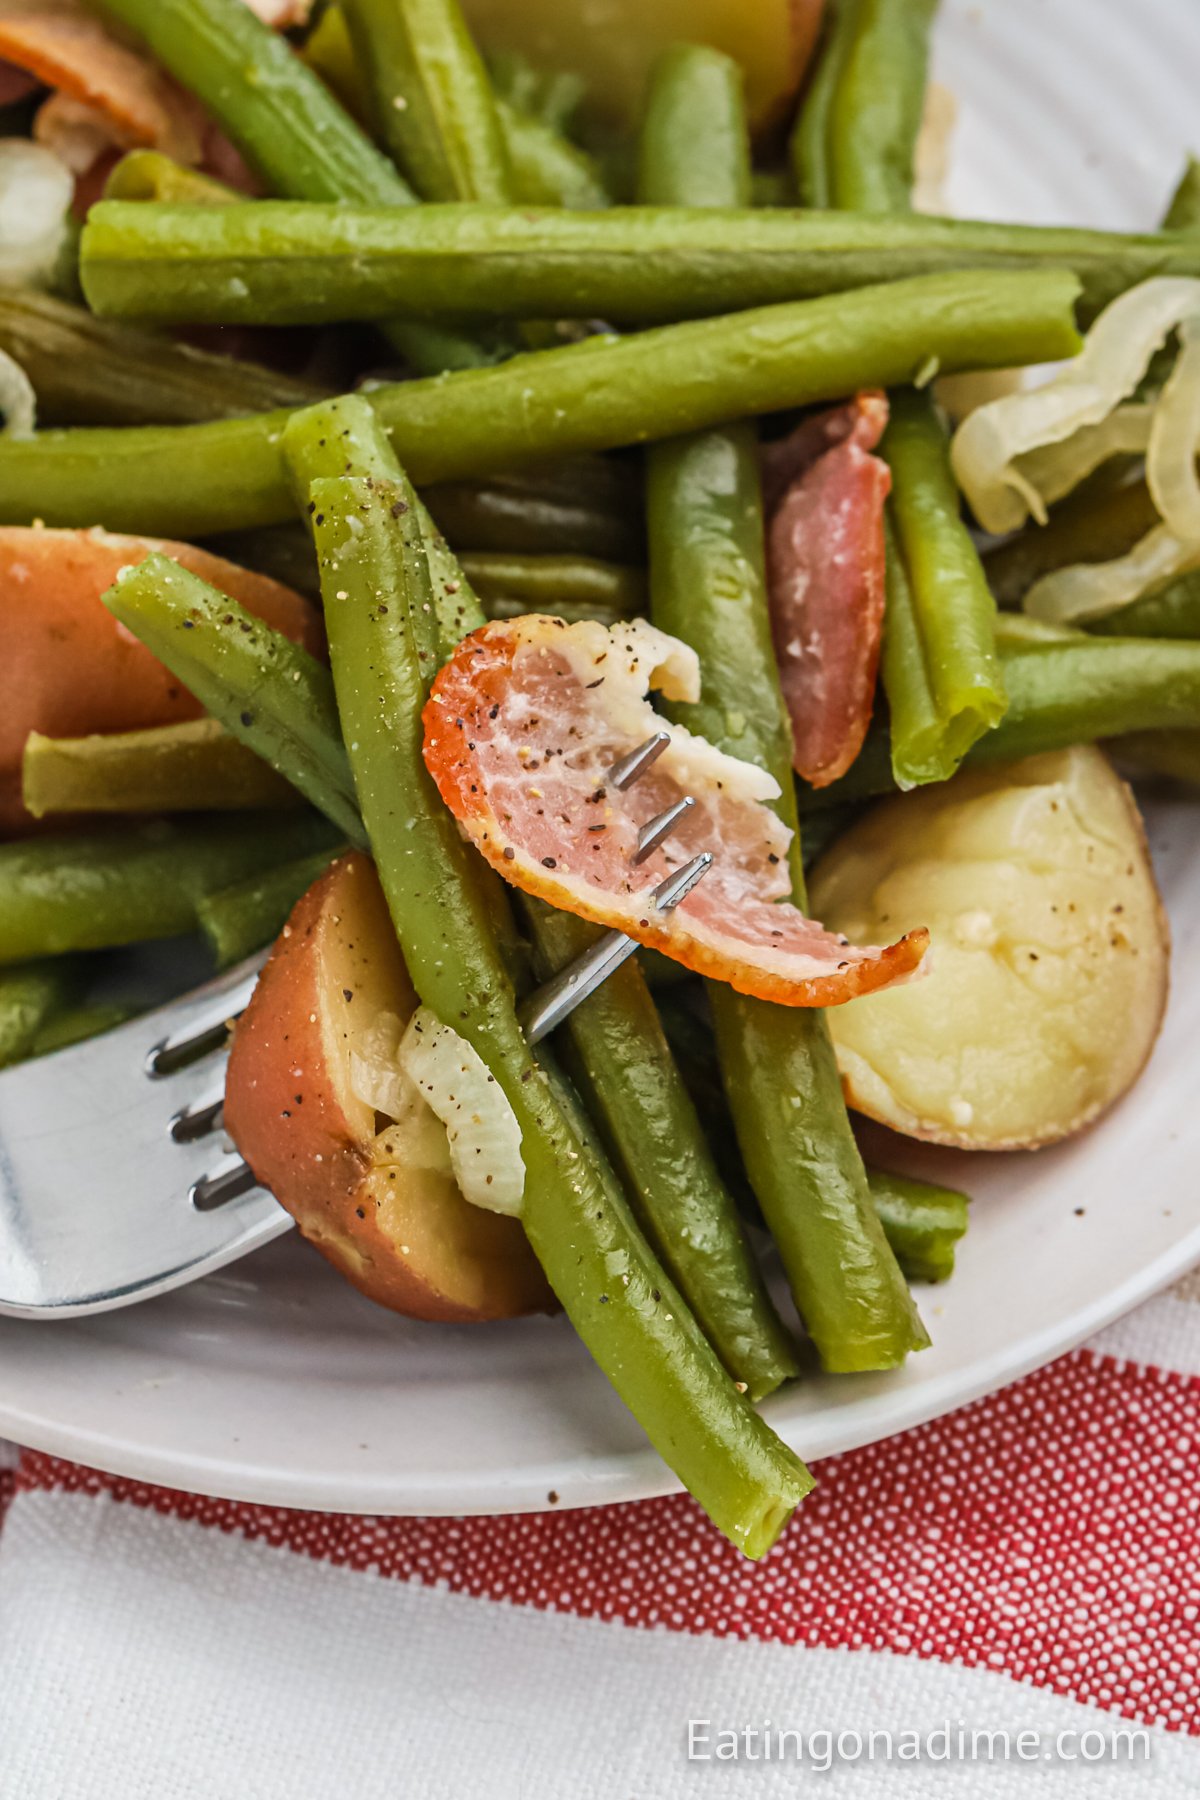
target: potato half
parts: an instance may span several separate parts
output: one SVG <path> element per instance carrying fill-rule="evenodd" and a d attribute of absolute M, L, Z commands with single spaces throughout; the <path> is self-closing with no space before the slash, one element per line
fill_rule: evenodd
<path fill-rule="evenodd" d="M 484 1211 L 464 1200 L 451 1174 L 445 1129 L 427 1108 L 423 1116 L 391 1124 L 362 1093 L 378 1060 L 381 1019 L 404 1024 L 418 1005 L 373 864 L 356 853 L 338 860 L 301 899 L 262 973 L 251 1003 L 235 1031 L 226 1084 L 225 1125 L 258 1179 L 296 1219 L 302 1233 L 370 1299 L 411 1317 L 468 1323 L 554 1309 L 554 1301 L 518 1219 Z"/>
<path fill-rule="evenodd" d="M 814 916 L 857 941 L 880 941 L 921 923 L 932 931 L 929 973 L 910 985 L 852 1002 L 828 1015 L 849 1105 L 906 1135 L 965 1148 L 998 1150 L 1042 1146 L 1083 1129 L 1124 1094 L 1144 1067 L 1161 1025 L 1168 988 L 1169 934 L 1134 800 L 1101 751 L 1080 746 L 1002 767 L 964 771 L 949 782 L 882 802 L 830 849 L 815 871 L 810 898 Z"/>

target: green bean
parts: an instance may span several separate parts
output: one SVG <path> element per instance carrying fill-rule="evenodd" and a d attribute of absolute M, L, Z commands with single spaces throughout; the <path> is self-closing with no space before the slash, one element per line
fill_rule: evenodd
<path fill-rule="evenodd" d="M 316 815 L 307 813 L 280 818 L 259 814 L 184 822 L 153 821 L 127 829 L 35 838 L 0 845 L 0 964 L 7 965 L 36 957 L 112 947 L 178 935 L 195 929 L 197 903 L 201 895 L 330 840 L 330 827 Z"/>
<path fill-rule="evenodd" d="M 893 395 L 883 450 L 892 472 L 893 561 L 903 561 L 903 571 L 893 570 L 888 586 L 889 620 L 882 675 L 889 702 L 900 714 L 902 731 L 892 739 L 897 781 L 903 786 L 946 777 L 972 744 L 1005 716 L 1005 690 L 995 644 L 995 608 L 977 552 L 961 516 L 961 500 L 951 471 L 946 433 L 925 396 L 910 390 Z M 935 717 L 941 733 L 930 731 Z"/>
<path fill-rule="evenodd" d="M 22 761 L 22 797 L 25 808 L 34 818 L 66 814 L 240 811 L 297 804 L 296 790 L 209 717 L 150 729 L 60 739 L 33 732 L 26 741 Z"/>
<path fill-rule="evenodd" d="M 412 203 L 416 197 L 389 161 L 350 118 L 317 75 L 294 52 L 286 37 L 264 24 L 243 0 L 97 0 L 100 10 L 142 39 L 155 59 L 199 99 L 273 191 L 295 199 L 396 207 Z M 388 333 L 395 344 L 422 373 L 474 366 L 489 359 L 493 350 L 454 331 L 396 322 Z M 208 212 L 235 216 L 247 207 L 207 207 Z"/>
<path fill-rule="evenodd" d="M 1193 156 L 1189 156 L 1163 220 L 1163 228 L 1172 231 L 1200 231 L 1200 160 Z"/>
<path fill-rule="evenodd" d="M 364 78 L 377 134 L 423 200 L 510 203 L 514 197 L 512 170 L 488 75 L 456 0 L 341 0 L 358 66 Z"/>
<path fill-rule="evenodd" d="M 946 1280 L 954 1268 L 954 1246 L 967 1227 L 967 1197 L 954 1191 L 868 1169 L 867 1180 L 871 1204 L 905 1279 L 928 1281 Z M 735 1135 L 709 1020 L 702 1018 L 690 991 L 663 997 L 659 1005 L 667 1035 L 700 1116 L 705 1120 L 713 1150 L 727 1180 L 736 1184 L 739 1197 L 750 1213 L 757 1208 L 736 1155 L 727 1154 Z"/>
<path fill-rule="evenodd" d="M 220 970 L 235 964 L 273 940 L 279 934 L 297 901 L 323 873 L 340 848 L 334 847 L 280 865 L 204 896 L 197 905 L 197 920 Z"/>
<path fill-rule="evenodd" d="M 734 1385 L 634 1223 L 623 1194 L 548 1057 L 531 1055 L 517 1022 L 513 993 L 491 932 L 490 871 L 459 835 L 423 764 L 420 713 L 440 648 L 414 497 L 405 484 L 343 477 L 313 484 L 314 526 L 323 573 L 333 669 L 363 813 L 406 961 L 422 1002 L 463 1034 L 482 1058 L 518 1117 L 525 1168 L 524 1225 L 535 1253 L 577 1331 L 654 1443 L 720 1529 L 751 1557 L 767 1550 L 811 1481 L 802 1465 L 769 1431 Z M 376 598 L 385 589 L 391 600 L 385 612 Z"/>
<path fill-rule="evenodd" d="M 1200 275 L 1200 239 L 1193 233 L 1126 234 L 907 215 L 652 207 L 584 211 L 484 206 L 318 206 L 271 199 L 227 208 L 102 201 L 90 211 L 81 242 L 81 277 L 89 303 L 97 312 L 167 322 L 287 324 L 410 316 L 427 319 L 604 318 L 623 326 L 661 324 L 940 273 L 1071 270 L 1082 283 L 1081 314 L 1088 320 L 1118 294 L 1154 275 Z"/>
<path fill-rule="evenodd" d="M 907 212 L 910 208 L 915 147 L 922 120 L 931 27 L 938 0 L 857 0 L 830 110 L 828 125 L 831 190 L 827 204 L 838 208 L 881 213 Z"/>
<path fill-rule="evenodd" d="M 110 611 L 151 649 L 238 741 L 249 746 L 327 815 L 351 843 L 361 846 L 364 841 L 349 764 L 339 736 L 336 704 L 328 671 L 302 648 L 291 643 L 229 598 L 165 557 L 155 555 L 124 571 L 103 598 Z"/>
<path fill-rule="evenodd" d="M 638 203 L 649 207 L 749 207 L 751 191 L 751 155 L 745 123 L 743 80 L 739 67 L 719 51 L 699 45 L 678 44 L 664 51 L 655 65 L 639 142 Z"/>
<path fill-rule="evenodd" d="M 0 1069 L 14 1065 L 35 1054 L 38 1037 L 54 1017 L 71 1005 L 82 983 L 77 967 L 68 958 L 48 958 L 21 964 L 0 970 Z"/>
<path fill-rule="evenodd" d="M 946 1281 L 954 1272 L 956 1244 L 967 1231 L 969 1202 L 966 1195 L 941 1186 L 871 1169 L 869 1176 L 871 1197 L 883 1228 L 907 1279 L 935 1283 Z"/>
<path fill-rule="evenodd" d="M 1065 642 L 1037 641 L 1003 646 L 1000 658 L 1010 704 L 1002 722 L 972 747 L 965 761 L 970 765 L 999 762 L 1133 733 L 1200 730 L 1200 643 L 1185 640 L 1088 637 L 1081 633 Z M 845 777 L 822 791 L 802 793 L 804 811 L 843 804 L 891 791 L 895 785 L 886 730 L 872 729 L 859 757 Z"/>
<path fill-rule="evenodd" d="M 469 483 L 449 482 L 424 487 L 421 494 L 440 529 L 453 544 L 479 552 L 584 556 L 621 564 L 640 564 L 645 554 L 640 485 L 623 479 L 625 470 L 600 457 L 565 458 L 562 469 L 536 470 Z"/>
<path fill-rule="evenodd" d="M 668 327 L 622 339 L 601 338 L 516 358 L 501 367 L 379 387 L 369 397 L 418 486 L 704 429 L 732 418 L 839 398 L 859 386 L 896 386 L 934 357 L 944 371 L 1057 360 L 1079 349 L 1071 312 L 1079 284 L 1069 274 L 1048 270 L 1038 273 L 969 273 L 921 278 L 790 305 Z M 278 522 L 291 516 L 291 498 L 278 441 L 288 415 L 278 411 L 249 419 L 186 427 L 49 432 L 28 441 L 0 440 L 0 522 L 95 526 L 188 538 Z"/>
<path fill-rule="evenodd" d="M 1089 633 L 1108 636 L 1180 639 L 1200 639 L 1200 567 L 1184 572 L 1159 585 L 1138 599 L 1102 617 L 1087 621 L 1085 628 Z"/>
<path fill-rule="evenodd" d="M 708 988 L 725 1088 L 750 1183 L 780 1251 L 795 1302 L 826 1369 L 853 1370 L 892 1367 L 927 1340 L 870 1205 L 863 1167 L 850 1129 L 824 1016 L 777 1007 L 710 982 Z M 652 621 L 698 650 L 704 677 L 699 704 L 671 708 L 672 714 L 722 749 L 766 767 L 781 784 L 779 812 L 795 833 L 791 866 L 794 893 L 802 902 L 804 889 L 791 772 L 791 734 L 772 647 L 767 601 L 757 443 L 752 427 L 738 424 L 658 445 L 647 456 Z M 642 156 L 643 177 L 653 172 L 659 195 L 684 176 L 698 112 L 716 107 L 712 92 L 719 72 L 711 53 L 681 51 L 658 65 L 653 82 Z M 724 119 L 740 117 L 741 152 L 709 166 L 709 201 L 719 206 L 742 180 L 748 149 L 738 70 L 724 58 Z"/>
<path fill-rule="evenodd" d="M 587 558 L 547 556 L 509 556 L 464 552 L 458 557 L 463 570 L 486 607 L 498 597 L 522 603 L 523 612 L 555 612 L 564 609 L 583 617 L 604 614 L 613 619 L 628 618 L 646 611 L 647 596 L 644 570 Z"/>
<path fill-rule="evenodd" d="M 250 362 L 214 354 L 133 326 L 97 319 L 85 309 L 33 290 L 0 288 L 0 347 L 20 364 L 34 385 L 41 423 L 125 425 L 186 423 L 230 418 L 274 407 L 309 404 L 321 396 L 319 387 Z"/>
<path fill-rule="evenodd" d="M 558 206 L 590 210 L 610 205 L 612 200 L 599 162 L 548 123 L 521 110 L 502 99 L 497 99 L 496 106 L 511 166 L 515 197 L 523 204 L 535 206 Z"/>
<path fill-rule="evenodd" d="M 518 52 L 496 51 L 488 54 L 488 67 L 494 90 L 499 98 L 523 114 L 549 126 L 559 133 L 566 133 L 587 94 L 587 83 L 578 73 L 536 66 Z"/>
<path fill-rule="evenodd" d="M 730 1375 L 745 1384 L 751 1399 L 762 1398 L 799 1371 L 795 1350 L 777 1316 L 744 1235 L 733 1200 L 716 1167 L 694 1107 L 680 1076 L 644 977 L 628 962 L 573 1014 L 567 1065 L 630 1192 L 643 1197 L 639 1218 L 661 1262 L 685 1298 Z M 537 973 L 546 979 L 566 965 L 596 934 L 570 915 L 533 901 L 538 927 Z M 636 1102 L 637 1129 L 630 1130 L 630 1095 Z"/>
<path fill-rule="evenodd" d="M 225 205 L 240 202 L 247 196 L 212 177 L 179 163 L 162 152 L 144 148 L 130 151 L 112 168 L 105 182 L 103 194 L 106 199 L 146 202 L 150 201 L 189 204 Z"/>
<path fill-rule="evenodd" d="M 743 1238 L 734 1202 L 721 1185 L 687 1094 L 671 1060 L 641 970 L 630 963 L 605 984 L 603 993 L 574 1010 L 566 1028 L 573 1050 L 572 1067 L 583 1075 L 592 1110 L 629 1184 L 642 1225 L 730 1373 L 757 1399 L 797 1372 L 794 1352 L 772 1307 Z M 286 433 L 285 447 L 296 472 L 297 488 L 305 491 L 330 468 L 385 482 L 396 478 L 398 465 L 376 418 L 361 401 L 339 401 L 298 416 Z M 418 505 L 418 518 L 433 588 L 441 661 L 465 633 L 483 624 L 483 614 L 468 578 Z M 547 979 L 589 946 L 597 934 L 585 923 L 521 895 L 518 904 L 533 943 L 538 973 Z M 511 961 L 512 925 L 505 888 L 492 879 L 483 890 L 503 904 L 492 920 Z"/>
<path fill-rule="evenodd" d="M 830 160 L 830 123 L 844 64 L 851 46 L 859 0 L 826 0 L 814 71 L 808 83 L 788 148 L 794 181 L 802 207 L 825 210 L 835 205 L 833 177 Z"/>
<path fill-rule="evenodd" d="M 129 1004 L 115 1001 L 91 1001 L 69 1008 L 52 1016 L 38 1032 L 32 1047 L 31 1056 L 43 1056 L 93 1038 L 113 1029 L 133 1016 L 136 1009 Z"/>
<path fill-rule="evenodd" d="M 1073 563 L 1106 561 L 1124 555 L 1161 520 L 1144 480 L 1113 487 L 1106 483 L 1094 488 L 1090 483 L 1054 507 L 1045 526 L 1032 524 L 985 555 L 983 564 L 988 583 L 999 607 L 1016 607 L 1037 578 Z"/>

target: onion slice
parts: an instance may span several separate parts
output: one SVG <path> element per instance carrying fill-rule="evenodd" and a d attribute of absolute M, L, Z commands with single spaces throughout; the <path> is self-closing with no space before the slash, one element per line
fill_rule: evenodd
<path fill-rule="evenodd" d="M 1018 529 L 1029 515 L 1044 518 L 1045 498 L 1024 461 L 1033 452 L 1061 443 L 1088 427 L 1098 427 L 1132 394 L 1156 351 L 1185 320 L 1200 315 L 1200 279 L 1161 277 L 1138 284 L 1109 305 L 1091 327 L 1080 355 L 1043 386 L 1001 398 L 974 411 L 958 428 L 950 448 L 954 473 L 980 525 L 995 534 Z"/>
<path fill-rule="evenodd" d="M 1182 542 L 1160 524 L 1144 536 L 1125 556 L 1104 563 L 1071 565 L 1054 571 L 1035 582 L 1025 596 L 1024 610 L 1035 619 L 1058 624 L 1090 620 L 1118 610 L 1174 576 L 1200 566 L 1200 541 Z"/>
<path fill-rule="evenodd" d="M 1184 542 L 1200 543 L 1200 482 L 1197 478 L 1196 461 L 1200 445 L 1200 314 L 1194 314 L 1180 326 L 1180 351 L 1154 411 L 1146 458 L 1146 480 L 1152 496 L 1169 534 Z"/>
<path fill-rule="evenodd" d="M 29 439 L 34 437 L 36 428 L 36 394 L 25 370 L 6 352 L 0 351 L 0 413 L 4 419 L 3 435 L 13 439 Z"/>
<path fill-rule="evenodd" d="M 453 1171 L 463 1197 L 484 1210 L 516 1216 L 521 1212 L 525 1176 L 519 1123 L 507 1097 L 471 1044 L 424 1005 L 413 1014 L 399 1047 L 398 1066 L 445 1128 Z"/>
<path fill-rule="evenodd" d="M 64 163 L 46 147 L 21 139 L 0 139 L 0 282 L 12 286 L 47 287 L 53 279 L 68 235 L 70 210 L 74 195 L 74 177 Z"/>

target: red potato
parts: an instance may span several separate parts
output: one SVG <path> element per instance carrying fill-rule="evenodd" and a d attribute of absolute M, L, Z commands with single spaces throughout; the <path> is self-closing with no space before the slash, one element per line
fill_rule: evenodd
<path fill-rule="evenodd" d="M 432 1132 L 394 1126 L 379 1131 L 376 1109 L 355 1090 L 381 1014 L 406 1021 L 418 1006 L 372 862 L 353 853 L 335 863 L 299 902 L 258 983 L 252 1003 L 237 1027 L 227 1076 L 225 1124 L 253 1171 L 295 1218 L 302 1233 L 367 1297 L 409 1317 L 465 1324 L 554 1309 L 554 1300 L 518 1219 L 481 1210 L 463 1199 L 449 1171 L 444 1129 L 428 1114 Z"/>
<path fill-rule="evenodd" d="M 111 616 L 100 599 L 121 569 L 159 549 L 316 654 L 324 650 L 319 616 L 303 597 L 281 584 L 186 544 L 86 531 L 68 531 L 0 527 L 0 833 L 27 825 L 20 797 L 20 765 L 26 738 L 35 730 L 57 738 L 133 730 L 199 717 L 203 709 L 158 660 Z"/>

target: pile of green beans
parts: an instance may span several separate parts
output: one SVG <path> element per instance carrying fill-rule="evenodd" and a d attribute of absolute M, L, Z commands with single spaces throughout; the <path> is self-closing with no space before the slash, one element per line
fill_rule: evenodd
<path fill-rule="evenodd" d="M 934 274 L 1069 269 L 1081 283 L 1081 316 L 1088 321 L 1116 296 L 1154 275 L 1200 276 L 1200 240 L 1191 232 L 1131 234 L 906 215 L 658 206 L 590 211 L 452 205 L 402 209 L 258 202 L 232 208 L 104 202 L 92 209 L 82 236 L 81 277 L 90 304 L 101 314 L 161 322 L 288 324 L 409 317 L 414 319 L 603 318 L 625 327 L 675 322 Z"/>
<path fill-rule="evenodd" d="M 1079 284 L 1069 272 L 1050 270 L 924 276 L 817 299 L 660 328 L 620 340 L 605 337 L 514 358 L 503 366 L 378 387 L 369 398 L 417 486 L 669 437 L 741 417 L 840 398 L 858 386 L 892 386 L 908 381 L 933 358 L 944 371 L 1060 360 L 1080 347 L 1073 314 Z M 291 517 L 291 497 L 279 442 L 287 414 L 278 412 L 215 424 L 41 433 L 31 441 L 0 440 L 0 522 L 95 525 L 185 538 L 275 523 Z"/>
<path fill-rule="evenodd" d="M 393 207 L 411 205 L 417 198 L 387 156 L 377 149 L 319 79 L 294 52 L 286 37 L 267 26 L 243 0 L 97 0 L 101 11 L 141 40 L 155 59 L 201 102 L 273 193 L 301 200 Z M 486 363 L 507 347 L 483 342 L 451 329 L 399 321 L 389 329 L 391 340 L 416 368 L 432 373 Z M 243 208 L 204 207 L 213 216 L 242 212 Z"/>
<path fill-rule="evenodd" d="M 825 1368 L 846 1371 L 892 1367 L 928 1341 L 871 1205 L 863 1166 L 851 1133 L 825 1019 L 740 995 L 724 983 L 708 984 L 723 1078 L 749 1180 L 780 1251 L 796 1303 Z M 762 505 L 755 433 L 739 424 L 673 440 L 650 451 L 647 472 L 652 620 L 697 649 L 704 675 L 701 702 L 671 710 L 718 747 L 767 767 L 781 785 L 780 816 L 796 831 L 790 733 L 771 642 L 764 569 Z M 642 147 L 641 176 L 660 195 L 688 183 L 691 200 L 704 202 L 689 152 L 700 106 L 721 122 L 722 159 L 711 154 L 704 168 L 708 198 L 716 205 L 743 192 L 750 164 L 738 69 L 716 51 L 678 50 L 655 71 Z M 794 895 L 802 902 L 804 887 L 797 832 L 791 862 Z"/>

